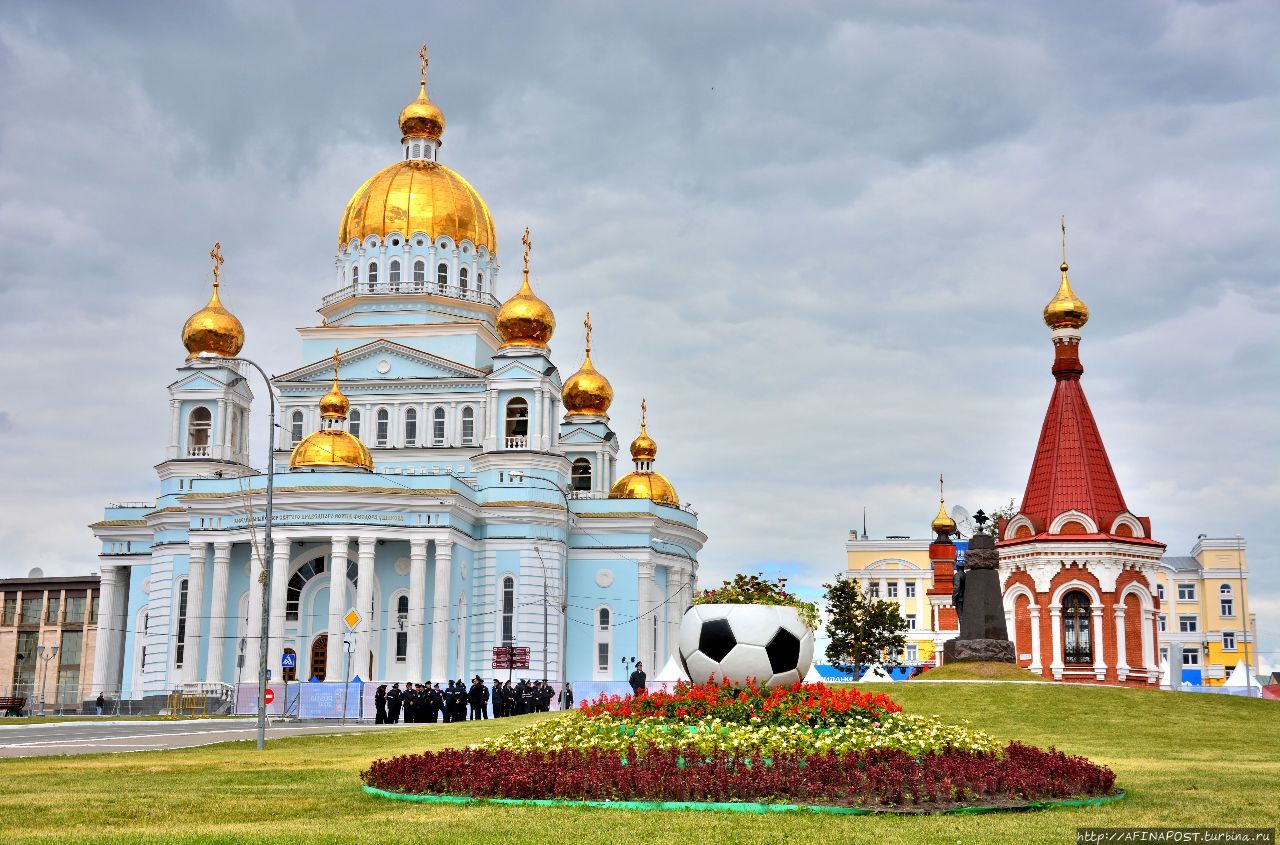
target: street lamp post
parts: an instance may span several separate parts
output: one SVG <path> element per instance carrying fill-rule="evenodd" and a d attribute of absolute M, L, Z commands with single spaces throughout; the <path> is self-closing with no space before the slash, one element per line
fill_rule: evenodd
<path fill-rule="evenodd" d="M 265 749 L 266 717 L 266 698 L 268 667 L 269 616 L 271 581 L 268 572 L 269 567 L 274 565 L 273 518 L 274 471 L 274 442 L 276 427 L 276 405 L 271 380 L 263 369 L 249 358 L 233 357 L 224 360 L 241 362 L 250 365 L 260 374 L 266 385 L 269 402 L 269 433 L 267 438 L 268 458 L 266 469 L 266 490 L 264 554 L 262 558 L 262 569 L 258 576 L 262 585 L 262 600 L 259 624 L 259 659 L 258 676 L 257 739 L 256 746 L 259 751 Z"/>
<path fill-rule="evenodd" d="M 551 680 L 547 676 L 549 661 L 549 648 L 548 644 L 549 624 L 549 587 L 547 566 L 535 541 L 534 549 L 538 556 L 544 574 L 543 595 L 543 666 L 544 680 Z M 522 472 L 516 471 L 509 474 L 511 479 L 522 483 L 532 481 L 540 482 L 561 495 L 565 503 L 566 520 L 572 525 L 572 513 L 570 507 L 568 494 L 557 484 L 549 479 L 538 476 L 529 476 Z M 568 630 L 567 619 L 562 622 L 563 637 L 567 637 Z M 561 604 L 562 617 L 567 613 L 567 604 L 562 599 Z M 568 554 L 568 545 L 567 540 L 564 544 L 566 548 L 566 565 Z M 559 669 L 564 673 L 563 658 Z M 562 648 L 567 647 L 567 643 L 561 642 Z"/>
<path fill-rule="evenodd" d="M 46 655 L 46 648 L 42 643 L 37 646 L 37 655 L 43 663 L 41 668 L 40 701 L 40 716 L 45 716 L 45 696 L 47 684 L 47 670 L 49 662 L 57 655 L 59 648 L 57 645 L 51 646 Z"/>

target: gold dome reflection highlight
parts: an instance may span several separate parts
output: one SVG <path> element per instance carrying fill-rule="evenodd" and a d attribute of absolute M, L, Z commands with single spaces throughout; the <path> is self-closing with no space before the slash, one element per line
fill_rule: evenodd
<path fill-rule="evenodd" d="M 613 390 L 608 380 L 594 368 L 591 358 L 591 335 L 592 329 L 589 311 L 584 321 L 586 329 L 586 348 L 584 361 L 580 369 L 565 382 L 562 391 L 562 398 L 566 415 L 588 415 L 605 417 L 613 399 Z"/>
<path fill-rule="evenodd" d="M 436 162 L 413 160 L 398 162 L 375 174 L 358 189 L 347 204 L 340 225 L 338 241 L 342 245 L 374 234 L 384 238 L 394 231 L 410 238 L 415 232 L 425 232 L 433 238 L 446 236 L 457 242 L 466 240 L 496 255 L 498 245 L 495 227 L 487 205 L 471 185 L 455 171 Z"/>
<path fill-rule="evenodd" d="M 221 304 L 219 293 L 221 266 L 224 262 L 220 248 L 220 242 L 216 242 L 209 254 L 214 263 L 212 296 L 206 306 L 190 316 L 184 324 L 180 337 L 191 359 L 205 354 L 224 357 L 236 357 L 244 346 L 245 334 L 241 322 Z"/>
<path fill-rule="evenodd" d="M 1060 265 L 1061 279 L 1059 288 L 1053 299 L 1045 306 L 1043 314 L 1044 321 L 1051 329 L 1080 328 L 1088 322 L 1089 310 L 1087 306 L 1075 293 L 1071 287 L 1068 277 L 1068 266 L 1065 261 Z"/>
<path fill-rule="evenodd" d="M 524 245 L 524 263 L 522 283 L 518 291 L 501 306 L 495 321 L 495 328 L 504 345 L 545 348 L 553 335 L 556 323 L 552 309 L 534 293 L 529 282 L 529 260 L 531 249 L 531 240 L 527 226 L 522 241 Z"/>
<path fill-rule="evenodd" d="M 294 447 L 290 457 L 290 469 L 356 469 L 372 471 L 373 463 L 370 452 L 360 439 L 341 428 L 341 423 L 345 420 L 350 402 L 340 388 L 339 381 L 340 353 L 336 348 L 333 357 L 335 371 L 333 384 L 320 402 L 321 415 L 325 427 L 305 438 Z"/>

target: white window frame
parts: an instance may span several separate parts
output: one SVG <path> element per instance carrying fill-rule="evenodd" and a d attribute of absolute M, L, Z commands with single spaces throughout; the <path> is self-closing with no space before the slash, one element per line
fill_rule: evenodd
<path fill-rule="evenodd" d="M 1167 633 L 1168 624 L 1167 626 L 1168 619 L 1167 614 L 1159 614 L 1158 619 L 1158 631 L 1161 633 Z"/>
<path fill-rule="evenodd" d="M 915 663 L 919 661 L 918 644 L 908 642 L 905 647 L 905 662 L 910 663 Z"/>
<path fill-rule="evenodd" d="M 906 614 L 904 618 L 907 624 L 907 631 L 914 631 L 918 630 L 917 625 L 917 614 Z"/>
<path fill-rule="evenodd" d="M 514 576 L 507 574 L 501 579 L 500 608 L 500 625 L 497 633 L 501 645 L 508 646 L 515 644 L 515 612 L 516 584 Z"/>
<path fill-rule="evenodd" d="M 612 676 L 614 614 L 610 605 L 602 604 L 593 609 L 592 628 L 594 632 L 592 650 L 592 676 L 594 681 L 608 681 Z M 600 661 L 602 645 L 604 649 L 605 665 L 601 668 Z M 602 628 L 601 619 L 601 613 L 607 614 L 607 622 Z"/>
<path fill-rule="evenodd" d="M 418 413 L 417 408 L 412 406 L 405 409 L 403 422 L 404 426 L 404 445 L 407 447 L 413 447 L 417 445 Z"/>
<path fill-rule="evenodd" d="M 445 407 L 438 406 L 432 411 L 431 428 L 431 443 L 433 446 L 440 447 L 447 445 L 447 437 L 446 414 Z"/>
<path fill-rule="evenodd" d="M 909 580 L 905 582 L 904 589 L 905 598 L 916 598 L 916 585 L 915 581 Z"/>
<path fill-rule="evenodd" d="M 362 415 L 359 409 L 351 409 L 348 415 L 347 424 L 347 428 L 349 433 L 358 438 L 360 434 L 362 419 Z"/>
<path fill-rule="evenodd" d="M 1184 582 L 1177 585 L 1177 599 L 1179 602 L 1196 601 L 1196 592 L 1194 582 Z"/>
<path fill-rule="evenodd" d="M 1235 632 L 1231 631 L 1223 631 L 1221 637 L 1221 643 L 1223 651 L 1237 651 L 1237 646 L 1236 641 Z"/>
<path fill-rule="evenodd" d="M 461 424 L 461 429 L 462 445 L 473 445 L 475 438 L 475 412 L 473 406 L 466 406 L 462 409 Z"/>
<path fill-rule="evenodd" d="M 1165 589 L 1164 584 L 1157 584 L 1157 596 L 1159 600 L 1163 602 L 1165 599 Z"/>
<path fill-rule="evenodd" d="M 195 405 L 187 414 L 187 456 L 196 456 L 196 448 L 201 447 L 206 451 L 202 457 L 211 457 L 214 438 L 213 417 L 212 411 L 206 405 Z M 196 443 L 196 432 L 204 432 L 204 443 Z M 207 418 L 198 421 L 194 418 L 199 411 L 203 411 Z"/>
<path fill-rule="evenodd" d="M 294 447 L 299 444 L 304 436 L 305 416 L 302 410 L 294 410 L 291 415 L 290 432 L 291 443 Z"/>
<path fill-rule="evenodd" d="M 378 447 L 389 447 L 391 443 L 390 424 L 390 410 L 385 408 L 378 408 L 375 413 L 375 445 Z"/>
<path fill-rule="evenodd" d="M 1198 616 L 1193 614 L 1179 615 L 1178 619 L 1179 625 L 1179 633 L 1198 633 Z"/>
<path fill-rule="evenodd" d="M 1192 647 L 1182 649 L 1182 664 L 1184 668 L 1199 668 L 1201 664 L 1200 661 L 1200 652 L 1198 648 Z"/>
<path fill-rule="evenodd" d="M 891 580 L 886 582 L 886 598 L 893 599 L 898 598 L 898 580 Z"/>

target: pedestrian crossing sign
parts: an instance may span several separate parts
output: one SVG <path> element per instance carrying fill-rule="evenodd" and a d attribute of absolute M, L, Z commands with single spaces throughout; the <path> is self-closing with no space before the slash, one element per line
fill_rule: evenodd
<path fill-rule="evenodd" d="M 282 662 L 281 664 L 284 669 L 296 668 L 296 655 L 291 653 L 286 652 L 282 654 Z"/>

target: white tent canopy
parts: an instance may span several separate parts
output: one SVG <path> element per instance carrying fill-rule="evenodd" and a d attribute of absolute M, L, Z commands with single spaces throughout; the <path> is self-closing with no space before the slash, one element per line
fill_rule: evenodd
<path fill-rule="evenodd" d="M 873 664 L 861 678 L 861 682 L 890 682 L 894 680 L 892 676 L 887 672 L 878 664 Z"/>
<path fill-rule="evenodd" d="M 818 670 L 817 665 L 811 663 L 809 668 L 802 681 L 807 684 L 816 683 L 823 683 L 824 679 Z"/>
<path fill-rule="evenodd" d="M 1230 688 L 1245 688 L 1249 686 L 1249 682 L 1246 668 L 1243 662 L 1237 664 L 1222 686 Z"/>
<path fill-rule="evenodd" d="M 671 656 L 668 660 L 659 673 L 651 680 L 656 683 L 664 683 L 662 682 L 674 683 L 681 680 L 686 681 L 690 680 L 683 668 L 675 656 Z"/>

